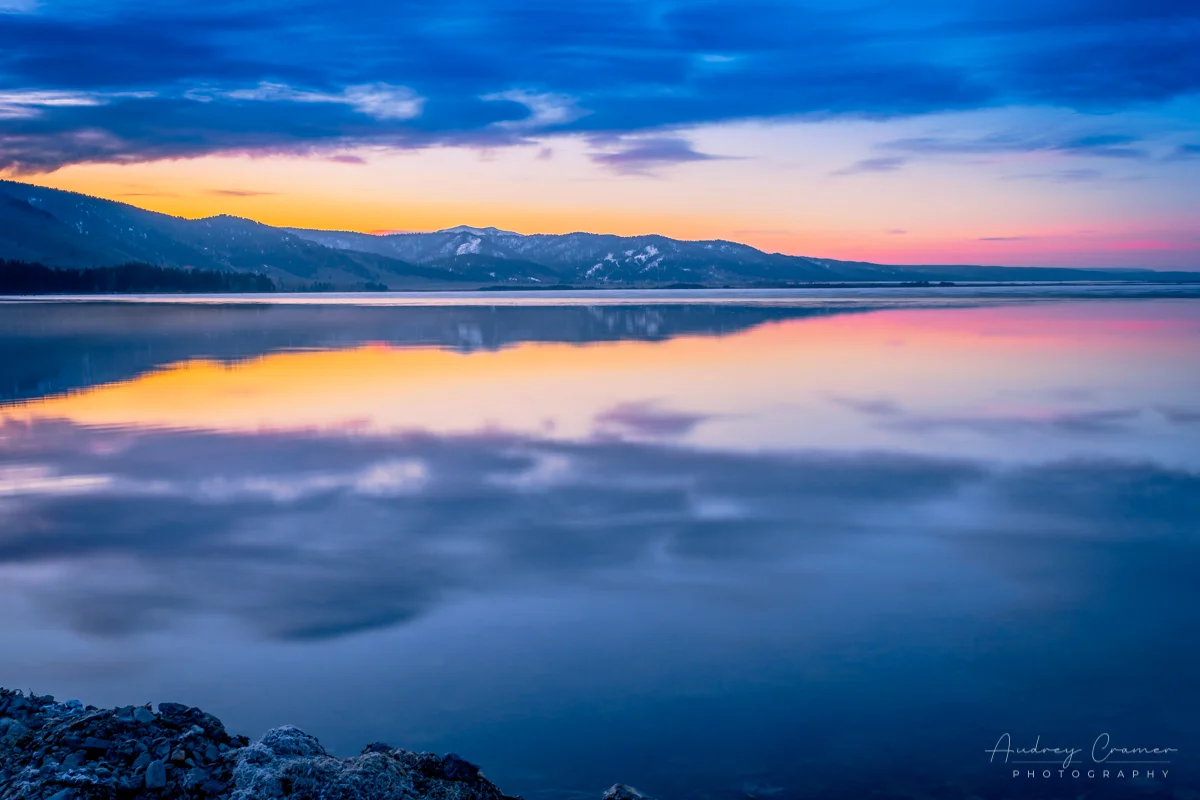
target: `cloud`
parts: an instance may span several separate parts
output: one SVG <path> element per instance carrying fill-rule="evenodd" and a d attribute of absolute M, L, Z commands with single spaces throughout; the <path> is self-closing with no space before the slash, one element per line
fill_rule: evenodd
<path fill-rule="evenodd" d="M 877 157 L 862 160 L 837 171 L 831 173 L 831 175 L 838 176 L 852 175 L 866 173 L 877 173 L 898 171 L 909 160 L 902 157 Z"/>
<path fill-rule="evenodd" d="M 296 89 L 284 84 L 262 82 L 254 89 L 243 89 L 224 92 L 224 97 L 237 100 L 284 103 L 327 103 L 344 104 L 363 114 L 382 120 L 408 120 L 420 115 L 424 100 L 407 87 L 390 85 L 383 83 L 346 86 L 337 94 Z M 202 94 L 192 94 L 189 98 L 204 102 L 207 98 Z"/>
<path fill-rule="evenodd" d="M 29 587 L 37 602 L 72 628 L 97 636 L 124 635 L 167 625 L 199 613 L 226 614 L 269 638 L 290 640 L 333 637 L 409 621 L 453 594 L 585 579 L 603 570 L 634 565 L 663 552 L 680 561 L 760 558 L 781 547 L 803 552 L 807 544 L 860 531 L 874 512 L 951 494 L 979 470 L 959 462 L 892 455 L 741 456 L 614 441 L 566 444 L 496 434 L 450 437 L 416 435 L 378 438 L 107 431 L 48 423 L 4 428 L 0 456 L 36 465 L 36 476 L 14 487 L 0 511 L 0 567 L 54 562 L 64 581 Z M 119 577 L 94 565 L 113 559 L 126 565 Z"/>
<path fill-rule="evenodd" d="M 1097 409 L 1077 412 L 1059 412 L 1043 416 L 924 415 L 912 414 L 901 420 L 889 423 L 894 428 L 917 432 L 959 429 L 979 434 L 992 436 L 1024 431 L 1056 431 L 1074 434 L 1100 434 L 1115 433 L 1128 429 L 1130 423 L 1138 419 L 1141 413 L 1138 409 Z"/>
<path fill-rule="evenodd" d="M 627 433 L 637 436 L 656 437 L 677 437 L 687 435 L 698 425 L 707 419 L 708 415 L 687 413 L 658 408 L 655 403 L 646 401 L 621 404 L 599 414 L 595 420 L 602 433 L 614 432 L 618 434 Z"/>
<path fill-rule="evenodd" d="M 1047 172 L 1018 174 L 1006 176 L 1006 180 L 1042 180 L 1057 183 L 1074 183 L 1100 180 L 1105 177 L 1103 171 L 1092 169 L 1063 169 Z"/>
<path fill-rule="evenodd" d="M 839 395 L 827 395 L 828 399 L 837 404 L 854 411 L 871 416 L 892 416 L 901 414 L 904 410 L 896 401 L 886 398 L 861 398 Z"/>
<path fill-rule="evenodd" d="M 974 138 L 961 138 L 937 136 L 911 137 L 893 140 L 880 145 L 881 149 L 920 155 L 977 155 L 1047 151 L 1070 155 L 1104 158 L 1133 159 L 1149 158 L 1149 154 L 1145 149 L 1130 146 L 1140 138 L 1123 134 L 1097 134 L 1061 138 L 1011 133 L 998 133 Z"/>
<path fill-rule="evenodd" d="M 244 197 L 267 196 L 273 195 L 277 193 L 266 191 L 243 190 L 231 189 L 213 189 L 208 191 L 209 194 L 230 197 Z"/>
<path fill-rule="evenodd" d="M 77 107 L 99 106 L 115 97 L 129 97 L 129 94 L 109 94 L 52 90 L 30 90 L 26 91 L 0 91 L 0 120 L 37 117 L 47 109 Z"/>
<path fill-rule="evenodd" d="M 918 433 L 959 430 L 986 436 L 1004 436 L 1022 432 L 1054 432 L 1082 435 L 1115 433 L 1126 430 L 1130 424 L 1142 417 L 1142 410 L 1134 408 L 1105 408 L 1045 413 L 1007 414 L 986 414 L 924 413 L 912 411 L 887 398 L 860 398 L 838 395 L 827 395 L 830 401 L 867 416 L 878 418 L 880 425 L 889 429 Z M 1168 417 L 1171 412 L 1163 410 Z"/>
<path fill-rule="evenodd" d="M 1200 144 L 1181 144 L 1168 157 L 1169 160 L 1183 160 L 1200 158 Z"/>
<path fill-rule="evenodd" d="M 1148 153 L 1143 149 L 1130 146 L 1139 140 L 1138 137 L 1126 135 L 1092 135 L 1071 139 L 1059 144 L 1054 148 L 1069 154 L 1083 155 L 1096 157 L 1115 158 L 1148 158 Z"/>
<path fill-rule="evenodd" d="M 713 155 L 696 151 L 687 139 L 671 137 L 656 137 L 619 142 L 618 149 L 605 152 L 593 153 L 590 157 L 592 161 L 622 174 L 645 174 L 659 167 L 702 161 L 718 160 L 726 157 Z"/>
<path fill-rule="evenodd" d="M 956 459 L 886 453 L 724 453 L 629 441 L 554 442 L 511 435 L 344 437 L 302 433 L 249 435 L 88 428 L 47 422 L 2 428 L 0 460 L 24 465 L 10 475 L 0 514 L 0 567 L 34 606 L 77 631 L 105 638 L 175 626 L 202 615 L 225 616 L 269 639 L 324 639 L 406 623 L 459 596 L 587 583 L 615 570 L 637 570 L 652 582 L 654 564 L 670 563 L 669 581 L 747 565 L 795 564 L 860 540 L 921 534 L 973 542 L 982 536 L 1028 539 L 1064 536 L 1137 541 L 1193 535 L 1200 508 L 1200 475 L 1146 464 L 1076 461 L 1007 468 Z M 37 581 L 20 583 L 21 568 L 50 564 Z"/>
<path fill-rule="evenodd" d="M 201 5 L 170 0 L 152 4 L 50 4 L 40 7 L 9 0 L 6 15 L 0 30 L 0 69 L 8 86 L 34 92 L 138 94 L 96 106 L 10 106 L 37 115 L 3 119 L 0 165 L 38 171 L 80 161 L 128 162 L 226 152 L 323 154 L 362 144 L 398 149 L 450 144 L 494 147 L 523 142 L 531 131 L 551 130 L 584 135 L 657 135 L 664 130 L 738 120 L 849 115 L 879 118 L 1036 103 L 1107 112 L 1200 92 L 1200 56 L 1194 46 L 1200 15 L 1193 3 L 1155 3 L 1149 14 L 1122 0 L 1096 5 L 1070 0 L 1005 5 L 914 3 L 901 12 L 885 6 L 852 10 L 828 1 L 801 4 L 774 0 L 688 4 L 602 0 L 585 4 L 461 3 L 397 6 L 377 0 L 297 5 L 276 0 L 219 0 Z M 1108 158 L 1141 158 L 1133 143 L 1085 136 L 1062 147 Z"/>
<path fill-rule="evenodd" d="M 517 89 L 483 95 L 481 99 L 486 101 L 515 103 L 524 107 L 528 116 L 514 120 L 502 120 L 494 123 L 495 127 L 519 130 L 533 130 L 565 125 L 586 116 L 589 112 L 578 107 L 576 99 L 568 95 L 548 92 L 540 93 Z"/>
<path fill-rule="evenodd" d="M 1163 407 L 1158 410 L 1167 420 L 1173 423 L 1183 425 L 1200 423 L 1200 408 Z"/>

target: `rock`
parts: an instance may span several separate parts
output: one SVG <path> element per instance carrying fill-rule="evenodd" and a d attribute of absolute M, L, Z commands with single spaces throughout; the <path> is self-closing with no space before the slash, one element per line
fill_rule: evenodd
<path fill-rule="evenodd" d="M 29 732 L 30 728 L 17 719 L 10 719 L 4 738 L 10 742 L 14 742 Z"/>
<path fill-rule="evenodd" d="M 192 715 L 192 709 L 182 704 L 170 702 L 158 703 L 158 710 L 161 717 L 170 721 L 176 722 L 181 724 L 189 720 Z"/>
<path fill-rule="evenodd" d="M 449 753 L 443 759 L 443 773 L 448 780 L 457 781 L 468 781 L 474 779 L 479 773 L 479 767 L 461 758 L 455 754 Z"/>
<path fill-rule="evenodd" d="M 191 768 L 184 778 L 183 783 L 185 788 L 191 790 L 199 788 L 209 781 L 209 776 L 205 770 L 198 768 Z"/>
<path fill-rule="evenodd" d="M 0 800 L 178 800 L 281 800 L 286 797 L 314 800 L 510 800 L 471 763 L 454 754 L 414 753 L 376 742 L 352 759 L 331 758 L 317 739 L 293 727 L 275 728 L 252 746 L 246 736 L 229 736 L 220 720 L 198 709 L 170 703 L 160 704 L 158 716 L 145 707 L 126 706 L 115 709 L 80 709 L 78 703 L 55 704 L 52 699 L 0 689 Z M 632 794 L 614 800 L 637 800 Z"/>
<path fill-rule="evenodd" d="M 145 787 L 149 790 L 165 788 L 167 779 L 166 764 L 160 760 L 154 760 L 147 765 L 145 777 Z"/>
<path fill-rule="evenodd" d="M 461 777 L 457 780 L 447 780 L 446 760 L 432 754 L 370 748 L 356 758 L 336 759 L 329 756 L 316 739 L 293 727 L 283 727 L 268 732 L 261 741 L 240 750 L 234 772 L 235 788 L 231 800 L 272 800 L 288 796 L 301 796 L 314 800 L 333 800 L 350 796 L 359 800 L 387 800 L 394 797 L 412 797 L 433 800 L 508 800 L 495 786 L 478 774 L 478 769 L 456 756 L 450 762 L 450 772 Z"/>

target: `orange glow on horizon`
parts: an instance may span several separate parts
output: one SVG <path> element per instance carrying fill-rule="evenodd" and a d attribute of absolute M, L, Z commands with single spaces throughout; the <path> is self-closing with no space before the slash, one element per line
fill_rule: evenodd
<path fill-rule="evenodd" d="M 998 202 L 1010 185 L 979 186 L 968 193 L 953 192 L 926 208 L 905 200 L 894 181 L 878 198 L 863 185 L 835 181 L 823 171 L 790 184 L 786 194 L 771 182 L 779 176 L 757 172 L 734 172 L 720 161 L 707 168 L 728 171 L 710 176 L 685 172 L 682 178 L 616 176 L 599 171 L 582 155 L 562 156 L 561 176 L 520 147 L 491 158 L 448 148 L 367 157 L 365 164 L 348 164 L 319 158 L 224 156 L 123 165 L 79 164 L 24 180 L 44 186 L 102 197 L 185 218 L 232 214 L 276 226 L 364 232 L 431 231 L 459 225 L 493 226 L 526 234 L 583 231 L 624 235 L 659 234 L 682 240 L 722 239 L 744 243 L 768 252 L 895 264 L 977 264 L 1042 266 L 1200 268 L 1200 242 L 1191 220 L 1120 215 L 1098 222 L 1069 203 L 1050 213 L 1011 195 Z M 717 194 L 710 190 L 714 181 L 725 187 Z"/>

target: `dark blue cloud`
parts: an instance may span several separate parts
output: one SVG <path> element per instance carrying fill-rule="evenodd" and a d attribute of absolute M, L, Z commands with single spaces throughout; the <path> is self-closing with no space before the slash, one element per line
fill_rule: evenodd
<path fill-rule="evenodd" d="M 838 176 L 868 173 L 891 172 L 899 170 L 908 160 L 902 157 L 878 157 L 861 160 L 831 174 Z"/>
<path fill-rule="evenodd" d="M 1178 160 L 1200 158 L 1200 144 L 1184 144 L 1178 146 L 1175 150 L 1169 157 L 1172 160 Z"/>
<path fill-rule="evenodd" d="M 1076 183 L 1100 180 L 1105 177 L 1103 171 L 1092 169 L 1066 169 L 1035 173 L 1027 173 L 1008 176 L 1008 180 L 1038 180 L 1056 183 Z"/>
<path fill-rule="evenodd" d="M 897 151 L 918 155 L 983 155 L 1020 152 L 1054 152 L 1071 155 L 1105 158 L 1140 159 L 1150 158 L 1150 152 L 1134 145 L 1140 141 L 1139 137 L 1127 134 L 1098 134 L 1065 138 L 1040 135 L 1034 136 L 1012 133 L 1003 133 L 971 138 L 960 138 L 929 136 L 904 138 L 883 143 L 882 149 Z"/>
<path fill-rule="evenodd" d="M 914 433 L 926 433 L 951 430 L 967 431 L 984 436 L 1005 436 L 1025 432 L 1053 432 L 1082 435 L 1115 433 L 1126 430 L 1142 416 L 1144 410 L 1136 408 L 1099 408 L 1055 413 L 1051 415 L 1033 416 L 997 414 L 929 414 L 912 411 L 887 398 L 856 398 L 831 394 L 828 398 L 836 404 L 877 420 L 882 427 Z M 980 241 L 1006 242 L 1028 240 L 1026 236 L 981 237 Z M 1163 415 L 1175 422 L 1181 421 L 1177 414 L 1188 412 L 1177 409 L 1162 409 Z"/>
<path fill-rule="evenodd" d="M 606 436 L 615 433 L 618 437 L 624 434 L 652 437 L 673 437 L 687 435 L 698 425 L 706 420 L 707 416 L 661 408 L 652 402 L 633 402 L 618 405 L 600 414 L 596 419 L 602 436 Z"/>
<path fill-rule="evenodd" d="M 647 173 L 657 167 L 699 161 L 714 160 L 722 157 L 696 151 L 688 140 L 677 137 L 651 137 L 621 144 L 616 150 L 597 152 L 592 155 L 592 161 L 622 173 L 633 174 Z"/>
<path fill-rule="evenodd" d="M 1068 140 L 1056 148 L 1068 153 L 1101 157 L 1120 158 L 1144 158 L 1148 156 L 1145 150 L 1130 145 L 1138 141 L 1138 137 L 1126 135 L 1092 135 Z"/>
<path fill-rule="evenodd" d="M 72 162 L 152 159 L 231 150 L 305 152 L 368 143 L 413 148 L 439 143 L 502 145 L 550 131 L 614 135 L 719 121 L 792 115 L 905 115 L 1033 101 L 1096 111 L 1200 92 L 1200 11 L 1195 3 L 1055 0 L 1004 4 L 931 0 L 891 5 L 773 0 L 697 2 L 453 0 L 436 4 L 372 0 L 284 3 L 280 0 L 219 0 L 209 3 L 46 0 L 26 13 L 5 13 L 0 28 L 0 167 L 38 170 Z M 355 93 L 408 92 L 420 100 L 419 112 L 404 117 L 382 113 L 380 104 L 355 102 Z M 1142 154 L 1129 141 L 1057 143 L 1061 149 L 1123 158 Z M 31 91 L 59 93 L 32 98 Z"/>

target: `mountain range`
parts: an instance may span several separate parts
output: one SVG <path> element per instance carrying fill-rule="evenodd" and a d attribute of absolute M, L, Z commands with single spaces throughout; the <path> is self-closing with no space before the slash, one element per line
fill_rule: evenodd
<path fill-rule="evenodd" d="M 133 263 L 266 274 L 283 290 L 319 284 L 348 289 L 384 286 L 391 289 L 576 286 L 581 287 L 627 287 L 681 284 L 711 286 L 786 285 L 790 283 L 951 281 L 1200 280 L 1200 273 L 1048 268 L 959 266 L 896 266 L 769 253 L 728 240 L 682 241 L 658 235 L 626 236 L 586 233 L 524 235 L 494 228 L 461 226 L 428 233 L 373 234 L 275 227 L 231 215 L 186 220 L 124 203 L 12 181 L 0 181 L 0 258 L 64 268 L 82 268 Z"/>

